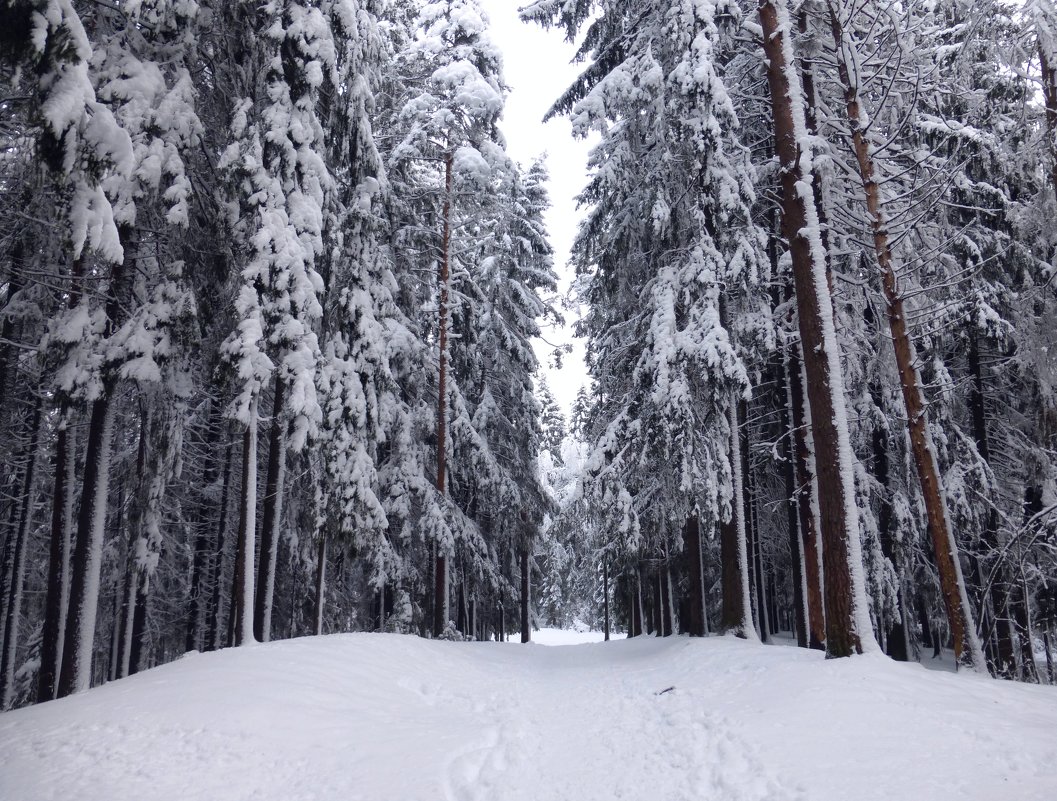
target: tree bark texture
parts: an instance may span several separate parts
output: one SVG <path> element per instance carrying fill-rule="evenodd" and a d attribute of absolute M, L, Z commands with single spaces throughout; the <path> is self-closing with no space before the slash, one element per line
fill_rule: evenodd
<path fill-rule="evenodd" d="M 274 384 L 273 408 L 270 429 L 267 472 L 263 507 L 257 581 L 255 589 L 254 635 L 259 642 L 269 642 L 271 635 L 271 624 L 278 548 L 286 468 L 285 380 L 277 373 Z"/>
<path fill-rule="evenodd" d="M 436 486 L 438 493 L 443 497 L 446 493 L 447 380 L 448 317 L 449 313 L 451 217 L 452 210 L 453 158 L 450 151 L 445 154 L 445 192 L 443 204 L 442 256 L 440 261 L 438 279 L 439 300 L 438 325 L 439 356 L 437 425 L 437 463 Z M 434 586 L 434 610 L 433 633 L 435 637 L 440 636 L 447 625 L 449 614 L 449 590 L 447 554 L 439 546 L 436 552 Z"/>
<path fill-rule="evenodd" d="M 102 555 L 103 533 L 106 512 L 109 476 L 112 420 L 112 380 L 107 380 L 99 398 L 92 402 L 85 456 L 85 465 L 77 523 L 70 591 L 70 609 L 64 638 L 63 655 L 57 697 L 63 697 L 88 689 L 91 681 L 93 648 Z"/>
<path fill-rule="evenodd" d="M 704 584 L 701 547 L 700 526 L 699 517 L 695 514 L 691 514 L 687 519 L 684 528 L 684 541 L 689 568 L 688 572 L 689 584 L 689 610 L 688 631 L 691 637 L 705 637 L 705 623 Z"/>
<path fill-rule="evenodd" d="M 866 209 L 871 222 L 874 248 L 878 264 L 905 409 L 908 420 L 912 453 L 919 480 L 939 575 L 942 596 L 954 643 L 955 657 L 961 665 L 976 669 L 985 669 L 985 662 L 968 601 L 955 538 L 951 528 L 917 365 L 914 346 L 908 331 L 903 300 L 898 288 L 887 223 L 872 151 L 866 136 L 858 88 L 852 80 L 847 59 L 840 56 L 850 47 L 837 9 L 829 2 L 829 16 L 837 57 L 838 71 L 844 87 L 844 97 L 852 138 L 853 149 L 865 195 Z"/>
<path fill-rule="evenodd" d="M 805 161 L 810 165 L 810 153 L 806 157 L 799 137 L 805 134 L 799 76 L 793 70 L 787 52 L 789 32 L 787 9 L 778 7 L 785 0 L 760 0 L 759 11 L 775 130 L 775 151 L 780 164 L 783 230 L 790 250 L 812 428 L 818 489 L 818 507 L 825 575 L 826 655 L 837 658 L 863 652 L 864 641 L 872 641 L 862 578 L 857 512 L 852 481 L 851 451 L 829 287 L 827 283 L 827 257 L 820 243 L 817 210 Z"/>
<path fill-rule="evenodd" d="M 240 497 L 240 515 L 233 594 L 235 602 L 234 614 L 234 625 L 232 641 L 234 645 L 244 645 L 254 642 L 254 558 L 256 531 L 257 484 L 256 480 L 257 452 L 257 427 L 256 398 L 250 404 L 249 422 L 243 433 L 242 482 Z"/>

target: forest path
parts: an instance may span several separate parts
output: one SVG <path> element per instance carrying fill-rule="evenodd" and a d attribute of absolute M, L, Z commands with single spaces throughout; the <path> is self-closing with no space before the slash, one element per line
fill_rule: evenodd
<path fill-rule="evenodd" d="M 493 669 L 505 676 L 502 692 L 474 700 L 474 710 L 486 723 L 481 741 L 453 755 L 446 787 L 446 801 L 486 801 L 497 798 L 578 801 L 651 798 L 681 801 L 720 799 L 727 801 L 796 801 L 800 794 L 782 786 L 764 767 L 753 746 L 739 739 L 721 716 L 711 711 L 700 687 L 670 685 L 672 660 L 655 658 L 656 645 L 644 654 L 625 645 L 609 645 L 608 659 L 600 663 L 598 646 L 588 649 L 530 647 L 529 655 L 500 652 Z"/>
<path fill-rule="evenodd" d="M 819 653 L 721 638 L 649 638 L 552 648 L 539 645 L 434 642 L 409 636 L 356 634 L 292 640 L 189 657 L 74 697 L 0 715 L 0 801 L 17 801 L 411 801 L 890 801 L 894 798 L 991 801 L 1016 794 L 1018 801 L 1053 801 L 1057 792 L 1057 690 L 930 671 L 874 657 L 824 661 Z"/>

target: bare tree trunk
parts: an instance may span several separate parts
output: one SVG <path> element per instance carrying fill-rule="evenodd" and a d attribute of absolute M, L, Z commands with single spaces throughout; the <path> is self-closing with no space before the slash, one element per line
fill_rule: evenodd
<path fill-rule="evenodd" d="M 609 642 L 610 636 L 610 604 L 609 597 L 610 593 L 609 586 L 609 574 L 608 557 L 603 557 L 603 587 L 604 595 L 603 599 L 604 617 L 604 640 Z"/>
<path fill-rule="evenodd" d="M 689 636 L 700 637 L 705 636 L 705 625 L 704 582 L 702 564 L 702 555 L 699 518 L 696 514 L 692 514 L 687 518 L 684 528 L 684 536 L 685 546 L 689 567 L 689 583 L 690 587 L 689 602 Z"/>
<path fill-rule="evenodd" d="M 233 594 L 235 602 L 234 615 L 233 645 L 244 645 L 254 642 L 254 557 L 256 533 L 257 477 L 257 398 L 250 402 L 249 420 L 243 433 L 242 478 L 239 531 L 237 544 L 235 574 L 233 585 Z"/>
<path fill-rule="evenodd" d="M 742 505 L 745 520 L 750 600 L 753 604 L 753 619 L 758 636 L 762 642 L 767 642 L 769 638 L 765 597 L 765 579 L 763 573 L 761 546 L 755 511 L 755 488 L 750 457 L 751 445 L 747 415 L 747 404 L 743 400 L 739 404 L 739 417 L 742 421 L 740 430 L 741 462 L 739 467 L 742 477 Z"/>
<path fill-rule="evenodd" d="M 1008 601 L 1009 575 L 1004 566 L 998 566 L 986 590 L 990 601 L 994 625 L 995 645 L 992 672 L 997 677 L 1011 679 L 1015 677 L 1016 667 L 1012 626 L 1009 618 Z M 969 344 L 967 360 L 971 379 L 969 401 L 973 424 L 973 431 L 978 453 L 985 463 L 990 464 L 990 444 L 986 422 L 986 409 L 977 331 L 970 321 L 967 327 Z M 993 558 L 1004 559 L 1002 555 L 998 553 L 998 519 L 997 512 L 993 507 L 988 513 L 982 538 L 985 549 L 991 553 Z"/>
<path fill-rule="evenodd" d="M 450 287 L 450 255 L 452 188 L 452 154 L 448 151 L 445 155 L 445 192 L 443 206 L 442 256 L 438 276 L 439 302 L 439 364 L 437 430 L 437 466 L 436 485 L 438 493 L 443 497 L 446 493 L 447 380 L 449 295 Z M 440 637 L 447 625 L 449 613 L 449 596 L 447 555 L 438 547 L 436 552 L 434 586 L 434 615 L 433 634 Z"/>
<path fill-rule="evenodd" d="M 58 403 L 58 426 L 56 435 L 47 592 L 41 647 L 41 665 L 38 677 L 37 702 L 52 700 L 57 697 L 62 664 L 69 604 L 71 557 L 71 540 L 75 471 L 75 446 L 68 428 L 69 402 L 64 396 Z M 83 259 L 74 260 L 71 270 L 71 284 L 67 305 L 69 309 L 75 308 L 81 297 L 80 281 L 83 275 Z"/>
<path fill-rule="evenodd" d="M 101 394 L 92 404 L 85 454 L 85 466 L 79 510 L 71 580 L 69 617 L 65 632 L 62 663 L 57 698 L 88 690 L 91 681 L 92 659 L 102 554 L 103 534 L 108 494 L 112 421 L 111 397 L 113 390 L 113 379 L 105 381 Z"/>
<path fill-rule="evenodd" d="M 255 591 L 254 636 L 260 642 L 269 642 L 271 637 L 271 623 L 278 547 L 286 467 L 286 425 L 283 415 L 285 400 L 285 382 L 277 372 L 274 385 L 273 411 L 270 429 L 268 461 L 262 519 L 257 581 Z"/>
<path fill-rule="evenodd" d="M 317 636 L 323 634 L 323 622 L 325 599 L 325 575 L 327 552 L 327 532 L 325 527 L 320 531 L 317 558 L 317 564 L 315 582 L 315 609 L 313 633 Z"/>
<path fill-rule="evenodd" d="M 816 525 L 813 455 L 808 437 L 809 425 L 807 418 L 802 366 L 799 354 L 799 344 L 791 343 L 788 351 L 786 371 L 792 427 L 796 489 L 795 497 L 804 572 L 804 590 L 808 640 L 808 648 L 825 651 L 825 619 L 822 583 L 820 546 Z"/>
<path fill-rule="evenodd" d="M 25 577 L 26 549 L 34 497 L 34 485 L 37 450 L 41 420 L 41 399 L 35 401 L 29 426 L 30 438 L 23 459 L 25 466 L 20 496 L 18 519 L 13 532 L 13 553 L 9 591 L 3 623 L 3 649 L 0 655 L 0 711 L 11 709 L 14 699 L 15 665 L 17 654 L 23 592 Z"/>
<path fill-rule="evenodd" d="M 1057 55 L 1054 51 L 1055 45 L 1053 38 L 1057 31 L 1049 29 L 1053 19 L 1053 5 L 1048 1 L 1044 3 L 1039 2 L 1036 10 L 1037 44 L 1040 61 L 1043 95 L 1047 122 L 1049 153 L 1051 161 L 1050 166 L 1050 176 L 1054 191 L 1057 193 Z"/>
<path fill-rule="evenodd" d="M 527 541 L 523 546 L 520 554 L 521 574 L 520 616 L 521 636 L 521 643 L 529 643 L 531 639 L 530 605 L 531 607 L 530 588 L 531 547 Z"/>
<path fill-rule="evenodd" d="M 852 80 L 846 54 L 851 45 L 846 38 L 838 11 L 829 3 L 830 24 L 837 53 L 838 70 L 844 87 L 846 108 L 852 135 L 854 153 L 865 193 L 866 209 L 871 221 L 874 247 L 879 267 L 904 404 L 908 420 L 912 451 L 923 498 L 940 580 L 941 592 L 953 638 L 956 660 L 966 667 L 982 670 L 986 665 L 968 601 L 954 534 L 949 525 L 948 514 L 913 345 L 908 332 L 903 301 L 897 286 L 894 260 L 872 151 L 866 137 L 864 120 L 856 84 Z"/>
<path fill-rule="evenodd" d="M 740 429 L 738 418 L 738 403 L 731 401 L 729 411 L 730 445 L 730 464 L 733 483 L 730 507 L 730 520 L 722 522 L 720 527 L 721 547 L 723 605 L 721 619 L 721 628 L 742 638 L 757 639 L 751 613 L 746 532 Z"/>
<path fill-rule="evenodd" d="M 811 189 L 811 148 L 805 124 L 800 78 L 793 66 L 788 13 L 784 0 L 760 0 L 759 11 L 775 129 L 775 152 L 780 163 L 783 229 L 789 243 L 813 437 L 817 483 L 827 491 L 817 493 L 825 575 L 826 646 L 829 657 L 849 656 L 874 645 L 863 576 L 853 473 L 853 459 L 845 407 L 843 383 L 827 274 L 828 259 L 820 237 L 820 223 Z"/>
<path fill-rule="evenodd" d="M 211 566 L 212 585 L 210 600 L 207 610 L 206 625 L 208 640 L 206 648 L 211 651 L 221 647 L 221 613 L 225 548 L 227 537 L 227 521 L 234 446 L 229 427 L 225 436 L 227 440 L 224 461 L 224 467 L 216 530 L 215 549 Z"/>

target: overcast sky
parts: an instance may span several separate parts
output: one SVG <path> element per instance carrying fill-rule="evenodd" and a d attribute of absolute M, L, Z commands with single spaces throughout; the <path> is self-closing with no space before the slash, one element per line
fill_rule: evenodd
<path fill-rule="evenodd" d="M 550 177 L 549 187 L 552 205 L 547 224 L 555 254 L 555 264 L 565 292 L 572 273 L 567 265 L 569 252 L 580 216 L 574 199 L 585 184 L 588 143 L 573 139 L 568 119 L 560 118 L 544 124 L 542 118 L 554 101 L 573 81 L 579 72 L 578 66 L 570 64 L 575 48 L 566 43 L 561 32 L 523 23 L 518 19 L 517 8 L 528 0 L 480 0 L 491 21 L 491 36 L 504 54 L 504 75 L 510 90 L 501 127 L 507 141 L 509 153 L 526 167 L 539 155 L 546 153 Z M 574 340 L 568 327 L 576 313 L 563 311 L 567 324 L 565 329 L 548 328 L 543 334 L 547 342 L 537 343 L 537 354 L 546 366 L 546 377 L 559 404 L 568 412 L 579 388 L 587 382 L 582 342 Z M 550 366 L 553 345 L 572 342 L 575 351 L 565 358 L 561 371 Z"/>

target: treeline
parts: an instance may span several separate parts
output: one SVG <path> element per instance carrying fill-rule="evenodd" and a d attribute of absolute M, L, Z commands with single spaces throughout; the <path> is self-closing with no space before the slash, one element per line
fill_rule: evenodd
<path fill-rule="evenodd" d="M 949 0 L 919 4 L 843 0 L 682 2 L 539 0 L 521 13 L 582 43 L 583 75 L 556 101 L 551 114 L 568 115 L 577 133 L 599 135 L 583 200 L 589 210 L 574 248 L 576 300 L 589 309 L 578 327 L 587 340 L 593 388 L 580 429 L 588 451 L 581 488 L 570 493 L 556 524 L 569 545 L 552 558 L 590 577 L 572 582 L 581 604 L 601 615 L 602 605 L 584 596 L 602 583 L 629 633 L 724 630 L 760 640 L 791 629 L 800 644 L 840 656 L 882 648 L 896 660 L 951 648 L 961 666 L 1028 681 L 1055 680 L 1052 658 L 1057 612 L 1054 355 L 1057 302 L 1054 285 L 1057 166 L 1057 17 L 1051 1 Z"/>
<path fill-rule="evenodd" d="M 333 0 L 230 2 L 11 0 L 0 5 L 0 403 L 0 547 L 0 692 L 3 707 L 64 696 L 196 650 L 316 632 L 373 629 L 483 638 L 514 624 L 527 545 L 550 505 L 535 468 L 540 431 L 532 344 L 556 286 L 542 214 L 548 206 L 544 165 L 521 168 L 508 157 L 496 126 L 505 97 L 500 61 L 476 3 Z"/>

